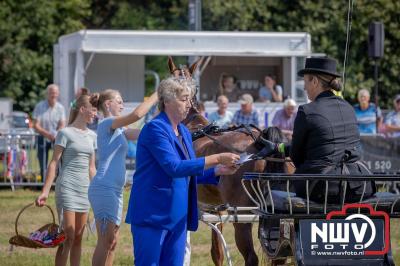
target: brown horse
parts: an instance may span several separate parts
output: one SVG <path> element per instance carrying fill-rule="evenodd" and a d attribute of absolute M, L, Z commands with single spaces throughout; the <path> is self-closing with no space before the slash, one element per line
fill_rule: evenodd
<path fill-rule="evenodd" d="M 198 185 L 198 195 L 199 207 L 213 206 L 225 204 L 232 206 L 238 206 L 250 207 L 254 205 L 243 189 L 241 181 L 244 172 L 285 172 L 285 164 L 282 162 L 268 162 L 264 160 L 257 160 L 244 163 L 235 174 L 221 178 L 218 186 L 206 185 Z M 213 139 L 206 137 L 202 137 L 194 141 L 194 146 L 197 156 L 204 156 L 224 152 L 245 152 L 253 154 L 261 149 L 255 141 L 260 136 L 261 132 L 255 129 L 249 130 L 238 129 L 237 130 L 225 132 L 212 136 Z M 258 265 L 258 258 L 254 249 L 252 234 L 252 223 L 233 223 L 235 234 L 235 241 L 238 248 L 244 259 L 246 266 Z M 197 111 L 195 94 L 192 101 L 193 106 L 187 117 L 183 122 L 189 129 L 192 133 L 208 125 L 210 123 Z M 215 265 L 223 265 L 224 255 L 221 241 L 216 233 L 212 230 L 212 240 L 211 255 Z M 191 79 L 191 75 L 195 71 L 198 61 L 189 68 L 179 69 L 175 66 L 171 57 L 168 63 L 172 75 L 179 78 Z M 284 139 L 280 130 L 276 128 L 269 128 L 263 132 L 263 137 L 274 142 L 280 142 Z M 222 231 L 222 224 L 219 229 Z"/>

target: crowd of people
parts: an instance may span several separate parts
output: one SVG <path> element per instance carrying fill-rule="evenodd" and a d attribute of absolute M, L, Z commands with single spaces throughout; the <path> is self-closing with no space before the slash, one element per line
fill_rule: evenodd
<path fill-rule="evenodd" d="M 72 103 L 67 126 L 64 107 L 57 102 L 59 92 L 58 85 L 52 84 L 47 87 L 47 99 L 38 104 L 33 113 L 34 127 L 39 134 L 38 142 L 43 148 L 43 154 L 38 154 L 42 173 L 46 178 L 42 191 L 36 200 L 36 205 L 43 206 L 48 198 L 52 183 L 56 178 L 55 199 L 61 225 L 68 239 L 56 252 L 56 265 L 66 265 L 69 257 L 71 265 L 79 265 L 82 246 L 82 237 L 89 209 L 92 208 L 95 216 L 98 239 L 92 261 L 93 265 L 112 265 L 122 219 L 123 199 L 123 187 L 125 183 L 125 159 L 129 140 L 138 140 L 136 169 L 125 222 L 130 223 L 133 239 L 135 265 L 183 265 L 187 231 L 195 231 L 198 226 L 196 183 L 217 184 L 221 178 L 227 178 L 238 170 L 239 155 L 232 153 L 213 154 L 205 157 L 195 157 L 190 132 L 182 123 L 191 108 L 191 100 L 194 95 L 194 83 L 190 77 L 170 77 L 161 82 L 156 92 L 127 115 L 122 115 L 123 99 L 117 90 L 106 90 L 99 93 L 89 93 L 88 89 L 81 89 Z M 332 92 L 341 90 L 335 60 L 327 58 L 309 58 L 299 75 L 304 76 L 305 88 L 310 102 L 297 108 L 297 103 L 289 98 L 283 101 L 282 90 L 273 76 L 265 76 L 265 85 L 259 91 L 259 100 L 283 102 L 283 108 L 277 111 L 272 120 L 272 125 L 280 128 L 288 141 L 284 143 L 266 143 L 261 153 L 265 157 L 279 152 L 292 158 L 298 173 L 342 173 L 344 164 L 350 173 L 364 173 L 369 171 L 360 163 L 360 133 L 375 133 L 377 128 L 383 130 L 392 136 L 400 136 L 400 94 L 394 98 L 394 110 L 383 120 L 379 109 L 369 101 L 370 96 L 368 90 L 360 90 L 358 94 L 359 104 L 353 107 Z M 208 115 L 208 119 L 220 127 L 244 124 L 259 125 L 258 113 L 254 106 L 253 96 L 249 94 L 237 95 L 234 76 L 224 73 L 217 100 L 218 110 Z M 159 113 L 140 130 L 126 128 L 145 116 L 157 104 Z M 357 201 L 361 192 L 359 183 L 353 181 L 349 200 Z M 311 196 L 318 202 L 324 185 L 315 184 Z M 227 110 L 229 102 L 238 100 L 241 108 L 234 113 Z M 89 129 L 100 111 L 103 117 L 96 126 L 96 133 Z M 338 184 L 328 195 L 331 199 L 336 200 L 340 189 Z M 54 144 L 53 156 L 47 167 L 47 151 Z M 362 193 L 370 196 L 374 191 L 369 183 Z M 306 189 L 298 187 L 295 191 L 301 195 Z M 382 122 L 382 126 L 376 126 L 377 120 Z"/>
<path fill-rule="evenodd" d="M 258 126 L 262 126 L 259 122 L 259 114 L 257 109 L 252 105 L 255 101 L 253 95 L 247 93 L 241 94 L 236 85 L 236 77 L 230 74 L 222 73 L 220 79 L 220 84 L 216 98 L 218 109 L 207 116 L 210 122 L 214 122 L 218 126 L 224 128 L 234 125 L 247 124 L 252 124 Z M 380 108 L 370 101 L 370 92 L 366 89 L 359 89 L 357 96 L 358 103 L 353 106 L 356 115 L 359 132 L 362 134 L 373 134 L 382 133 L 389 137 L 395 137 L 400 136 L 400 94 L 396 95 L 394 99 L 394 110 L 390 112 L 384 117 Z M 294 121 L 297 113 L 297 103 L 289 97 L 284 97 L 282 85 L 277 84 L 275 75 L 266 75 L 264 79 L 264 85 L 259 88 L 258 95 L 256 96 L 257 102 L 265 103 L 267 105 L 271 102 L 283 102 L 283 108 L 276 111 L 271 124 L 281 129 L 289 141 L 293 132 Z M 234 113 L 228 110 L 228 106 L 229 102 L 240 102 L 241 108 Z M 202 106 L 202 112 L 207 114 L 203 104 Z M 337 94 L 341 92 L 333 92 Z"/>

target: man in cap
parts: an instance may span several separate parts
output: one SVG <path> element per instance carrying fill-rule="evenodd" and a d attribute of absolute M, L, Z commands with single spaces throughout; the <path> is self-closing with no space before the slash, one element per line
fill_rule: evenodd
<path fill-rule="evenodd" d="M 238 125 L 245 124 L 243 125 L 248 125 L 252 124 L 256 126 L 259 126 L 259 119 L 257 110 L 253 109 L 253 101 L 254 103 L 253 97 L 249 94 L 243 94 L 239 99 L 239 101 L 238 101 L 241 105 L 241 109 L 235 112 L 235 113 L 232 120 L 232 124 Z"/>

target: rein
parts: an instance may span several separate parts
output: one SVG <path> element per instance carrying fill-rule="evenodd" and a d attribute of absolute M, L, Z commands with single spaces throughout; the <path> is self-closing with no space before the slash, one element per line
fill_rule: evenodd
<path fill-rule="evenodd" d="M 205 132 L 202 132 L 203 136 L 204 136 L 212 140 L 214 143 L 223 147 L 234 153 L 238 153 L 240 154 L 244 152 L 245 151 L 242 151 L 231 146 L 229 146 L 221 142 L 209 134 Z M 226 130 L 225 132 L 227 132 Z"/>
<path fill-rule="evenodd" d="M 217 134 L 227 132 L 232 132 L 244 128 L 247 132 L 239 131 L 247 135 L 251 136 L 255 143 L 257 140 L 252 131 L 251 128 L 255 129 L 261 133 L 262 131 L 256 126 L 251 124 L 249 125 L 245 125 L 243 124 L 239 126 L 233 126 L 226 129 L 222 129 L 212 123 L 196 131 L 192 132 L 192 137 L 193 141 L 201 138 L 206 137 L 213 141 L 216 144 L 225 148 L 231 152 L 240 154 L 246 152 L 227 145 L 223 143 L 210 134 Z M 292 161 L 290 159 L 282 158 L 267 157 L 263 159 L 271 162 L 277 162 L 281 163 L 290 162 Z M 190 120 L 190 121 L 194 119 L 195 115 L 193 115 Z M 203 126 L 202 124 L 198 126 Z"/>
<path fill-rule="evenodd" d="M 194 141 L 203 137 L 206 137 L 210 139 L 216 144 L 221 146 L 232 152 L 241 154 L 241 153 L 245 152 L 240 150 L 233 147 L 227 145 L 223 143 L 211 135 L 212 134 L 217 134 L 225 132 L 232 132 L 243 128 L 247 131 L 246 132 L 240 131 L 241 132 L 252 137 L 253 140 L 256 141 L 256 138 L 253 133 L 251 129 L 252 128 L 256 129 L 257 131 L 262 132 L 259 128 L 254 125 L 250 125 L 248 126 L 243 124 L 239 126 L 233 126 L 226 129 L 222 129 L 217 126 L 213 123 L 211 123 L 196 131 L 192 132 L 192 140 Z M 187 120 L 192 121 L 196 115 L 194 115 Z"/>

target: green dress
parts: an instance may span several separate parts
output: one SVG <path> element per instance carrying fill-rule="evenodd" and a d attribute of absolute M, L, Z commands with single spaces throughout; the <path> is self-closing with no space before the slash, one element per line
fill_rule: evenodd
<path fill-rule="evenodd" d="M 96 138 L 96 133 L 90 130 L 83 131 L 73 127 L 66 127 L 58 132 L 54 145 L 58 145 L 64 148 L 59 169 L 59 171 L 56 183 L 56 203 L 57 209 L 60 214 L 64 211 L 83 212 L 89 212 L 90 206 L 88 199 L 88 189 L 90 181 L 89 174 L 89 168 L 90 158 L 94 153 L 97 147 Z"/>

